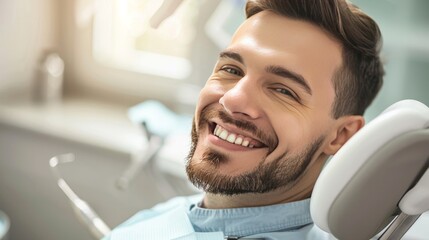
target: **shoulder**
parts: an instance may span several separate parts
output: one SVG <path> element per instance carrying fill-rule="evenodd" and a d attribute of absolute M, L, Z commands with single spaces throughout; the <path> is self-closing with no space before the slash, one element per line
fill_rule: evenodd
<path fill-rule="evenodd" d="M 266 240 L 281 240 L 285 239 L 292 240 L 330 240 L 335 239 L 329 234 L 325 232 L 312 223 L 307 225 L 303 227 L 292 230 L 285 231 L 273 232 L 264 233 L 248 236 L 246 237 L 251 238 L 262 238 Z"/>
<path fill-rule="evenodd" d="M 192 230 L 192 226 L 183 210 L 187 208 L 189 209 L 191 205 L 198 203 L 202 199 L 202 195 L 194 195 L 196 196 L 180 197 L 176 197 L 162 203 L 156 205 L 150 209 L 144 210 L 139 212 L 120 225 L 113 229 L 109 235 L 103 238 L 103 240 L 114 239 L 155 239 L 152 237 L 156 236 L 160 239 L 172 239 L 167 236 L 176 236 L 173 234 L 181 233 Z M 169 221 L 174 223 L 174 227 L 170 224 L 164 224 Z"/>
<path fill-rule="evenodd" d="M 197 203 L 202 200 L 203 196 L 202 194 L 196 194 L 198 195 L 179 197 L 175 197 L 165 202 L 160 203 L 149 209 L 142 210 L 127 220 L 123 223 L 118 226 L 120 227 L 129 226 L 141 221 L 147 220 L 154 217 L 162 214 L 178 207 L 184 207 L 189 209 L 190 206 Z"/>

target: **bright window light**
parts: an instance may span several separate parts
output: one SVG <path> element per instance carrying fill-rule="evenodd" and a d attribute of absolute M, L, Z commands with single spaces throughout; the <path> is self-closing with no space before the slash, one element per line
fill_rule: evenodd
<path fill-rule="evenodd" d="M 192 0 L 185 0 L 179 7 L 172 16 L 168 17 L 156 30 L 149 26 L 149 20 L 160 6 L 163 1 L 155 0 L 105 0 L 98 2 L 96 12 L 94 17 L 93 34 L 93 54 L 95 59 L 100 62 L 116 68 L 118 68 L 175 79 L 185 79 L 190 75 L 192 66 L 189 60 L 192 43 L 196 29 L 195 22 L 198 5 L 198 1 Z"/>

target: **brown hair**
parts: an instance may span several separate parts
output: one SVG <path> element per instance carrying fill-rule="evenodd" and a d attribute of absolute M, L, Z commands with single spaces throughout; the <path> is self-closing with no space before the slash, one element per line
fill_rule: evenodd
<path fill-rule="evenodd" d="M 332 108 L 332 114 L 335 119 L 345 115 L 363 115 L 365 110 L 373 100 L 382 86 L 384 71 L 379 55 L 382 40 L 380 31 L 376 23 L 367 15 L 358 8 L 345 0 L 248 0 L 246 7 L 246 16 L 248 18 L 259 12 L 266 10 L 272 11 L 280 15 L 309 22 L 320 27 L 336 38 L 343 45 L 343 61 L 342 66 L 338 69 L 334 75 L 333 80 L 336 96 Z"/>

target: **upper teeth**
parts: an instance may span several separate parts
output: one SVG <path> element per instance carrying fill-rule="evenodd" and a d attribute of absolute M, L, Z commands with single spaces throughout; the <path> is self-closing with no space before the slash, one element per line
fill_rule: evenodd
<path fill-rule="evenodd" d="M 221 127 L 222 126 L 217 125 L 215 129 L 213 134 L 218 137 L 229 142 L 234 144 L 239 145 L 246 147 L 252 148 L 255 147 L 251 144 L 250 143 L 250 139 L 246 138 L 245 137 L 234 133 L 230 133 L 226 130 Z"/>

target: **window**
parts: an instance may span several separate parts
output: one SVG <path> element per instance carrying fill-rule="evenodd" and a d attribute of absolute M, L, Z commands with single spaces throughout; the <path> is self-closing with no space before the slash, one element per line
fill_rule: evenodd
<path fill-rule="evenodd" d="M 118 68 L 180 80 L 188 77 L 192 71 L 192 67 L 189 59 L 192 48 L 192 42 L 195 35 L 196 27 L 195 23 L 199 1 L 191 0 L 184 0 L 172 15 L 165 20 L 156 30 L 149 26 L 149 20 L 161 5 L 163 1 L 155 0 L 105 0 L 97 2 L 97 10 L 94 17 L 93 34 L 93 55 L 96 61 Z"/>
<path fill-rule="evenodd" d="M 76 8 L 74 14 L 70 14 L 68 10 L 64 10 L 64 16 L 66 24 L 73 19 L 75 23 L 71 29 L 65 29 L 69 35 L 65 46 L 71 46 L 67 53 L 66 70 L 72 91 L 80 91 L 86 94 L 95 94 L 110 100 L 118 100 L 125 103 L 149 99 L 156 99 L 175 107 L 189 109 L 194 107 L 199 91 L 210 75 L 216 62 L 219 51 L 227 45 L 234 30 L 244 19 L 244 6 L 245 0 L 169 0 L 182 2 L 174 13 L 163 22 L 157 29 L 153 29 L 148 26 L 149 20 L 165 1 L 157 0 L 78 0 L 74 1 L 63 1 L 64 9 Z"/>

